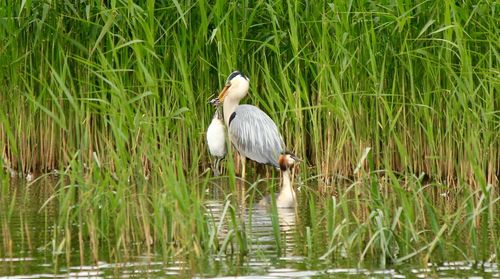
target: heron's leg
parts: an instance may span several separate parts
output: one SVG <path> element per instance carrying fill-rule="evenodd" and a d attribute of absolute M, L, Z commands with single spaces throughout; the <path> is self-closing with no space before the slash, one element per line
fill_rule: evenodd
<path fill-rule="evenodd" d="M 219 176 L 220 174 L 219 168 L 219 164 L 221 160 L 222 159 L 217 157 L 215 161 L 215 166 L 213 170 L 214 177 L 215 176 Z"/>
<path fill-rule="evenodd" d="M 241 176 L 243 180 L 245 180 L 246 172 L 246 157 L 240 154 L 240 160 L 242 167 L 242 172 Z"/>
<path fill-rule="evenodd" d="M 241 155 L 237 152 L 235 152 L 233 156 L 234 160 L 234 162 L 238 162 L 235 165 L 235 174 L 241 174 L 240 170 L 241 166 L 240 163 L 241 165 Z"/>

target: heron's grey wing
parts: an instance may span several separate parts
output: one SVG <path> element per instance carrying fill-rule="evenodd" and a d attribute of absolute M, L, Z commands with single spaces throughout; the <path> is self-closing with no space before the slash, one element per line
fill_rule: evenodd
<path fill-rule="evenodd" d="M 230 138 L 232 143 L 241 154 L 250 159 L 265 164 L 270 164 L 279 168 L 278 160 L 280 155 L 285 149 L 284 143 L 276 125 L 269 116 L 257 107 L 250 105 L 240 105 L 231 116 L 228 129 Z"/>

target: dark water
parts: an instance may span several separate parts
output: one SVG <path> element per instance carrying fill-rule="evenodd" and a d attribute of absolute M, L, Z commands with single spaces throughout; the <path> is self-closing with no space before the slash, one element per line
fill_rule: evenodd
<path fill-rule="evenodd" d="M 246 278 L 332 277 L 339 278 L 427 278 L 432 277 L 461 278 L 500 278 L 498 263 L 474 263 L 462 261 L 445 261 L 441 263 L 431 263 L 424 267 L 408 264 L 404 264 L 389 268 L 378 268 L 376 264 L 369 263 L 362 265 L 353 260 L 321 261 L 309 259 L 303 245 L 298 245 L 305 238 L 298 233 L 305 230 L 298 220 L 302 209 L 277 209 L 276 213 L 266 207 L 251 206 L 241 209 L 246 233 L 251 240 L 248 254 L 244 261 L 222 255 L 215 256 L 203 264 L 202 271 L 194 275 L 198 277 L 225 277 L 232 278 L 236 276 Z M 53 243 L 51 239 L 54 233 L 56 210 L 48 203 L 41 211 L 40 209 L 54 191 L 54 186 L 47 182 L 28 187 L 22 184 L 11 185 L 11 197 L 1 199 L 4 203 L 10 201 L 13 206 L 2 204 L 5 211 L 0 213 L 1 226 L 0 231 L 1 246 L 0 261 L 0 277 L 17 278 L 60 278 L 75 277 L 82 278 L 121 277 L 179 277 L 191 273 L 184 270 L 187 265 L 182 262 L 164 262 L 161 255 L 155 254 L 136 256 L 126 262 L 108 262 L 102 261 L 95 264 L 81 265 L 80 256 L 78 249 L 71 250 L 71 255 L 68 259 L 66 253 L 55 254 L 57 243 Z M 226 202 L 222 196 L 213 195 L 212 199 L 206 202 L 206 206 L 222 242 L 231 232 L 228 225 L 229 215 Z M 101 258 L 108 258 L 104 252 Z"/>

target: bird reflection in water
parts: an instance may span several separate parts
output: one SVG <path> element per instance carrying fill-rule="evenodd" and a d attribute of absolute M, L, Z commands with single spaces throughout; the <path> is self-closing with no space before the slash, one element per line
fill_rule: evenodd
<path fill-rule="evenodd" d="M 278 248 L 276 244 L 275 234 L 273 228 L 273 214 L 277 213 L 277 218 L 282 235 L 281 240 L 284 243 L 282 252 L 288 255 L 293 255 L 294 234 L 297 220 L 296 209 L 297 202 L 296 195 L 293 185 L 293 176 L 291 171 L 296 164 L 300 161 L 297 157 L 290 153 L 285 153 L 280 156 L 279 163 L 282 176 L 282 186 L 279 193 L 267 195 L 257 203 L 247 208 L 247 202 L 240 202 L 238 205 L 241 219 L 244 220 L 245 233 L 249 237 L 252 248 L 271 253 L 275 253 Z M 232 226 L 228 210 L 231 205 L 231 201 L 214 200 L 206 204 L 209 212 L 212 217 L 214 227 L 216 228 L 218 237 L 222 240 L 226 238 L 229 231 Z M 273 206 L 277 209 L 273 212 Z"/>
<path fill-rule="evenodd" d="M 294 256 L 294 245 L 297 220 L 295 208 L 291 207 L 276 207 L 276 211 L 273 212 L 272 208 L 256 204 L 253 206 L 242 210 L 240 216 L 242 223 L 242 227 L 247 238 L 250 252 L 250 257 L 261 253 L 273 255 L 279 254 L 289 256 Z M 230 206 L 230 200 L 225 203 L 220 200 L 212 200 L 206 204 L 213 228 L 216 229 L 218 239 L 222 244 L 229 234 L 234 233 L 232 220 L 228 209 Z M 273 213 L 277 213 L 277 220 L 279 224 L 281 246 L 278 246 L 273 224 Z"/>

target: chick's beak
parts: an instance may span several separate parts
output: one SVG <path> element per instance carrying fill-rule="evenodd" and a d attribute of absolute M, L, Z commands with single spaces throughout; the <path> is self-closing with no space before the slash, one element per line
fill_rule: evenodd
<path fill-rule="evenodd" d="M 219 103 L 223 103 L 224 99 L 226 96 L 228 92 L 229 86 L 230 88 L 230 84 L 226 84 L 222 91 L 220 93 L 217 99 L 218 99 Z"/>
<path fill-rule="evenodd" d="M 292 155 L 292 157 L 295 161 L 296 164 L 303 162 L 303 160 L 294 155 Z"/>

